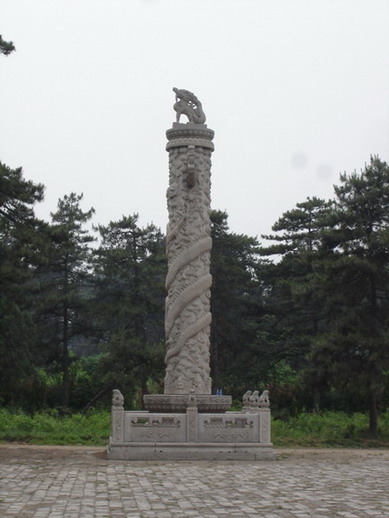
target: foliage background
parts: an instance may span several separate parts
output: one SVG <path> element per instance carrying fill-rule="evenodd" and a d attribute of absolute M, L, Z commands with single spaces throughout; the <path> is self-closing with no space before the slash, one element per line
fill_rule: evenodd
<path fill-rule="evenodd" d="M 212 211 L 212 307 L 211 348 L 213 388 L 231 394 L 237 405 L 246 389 L 270 389 L 273 415 L 287 423 L 303 411 L 368 412 L 370 434 L 379 434 L 378 416 L 387 409 L 389 388 L 388 320 L 389 310 L 389 165 L 374 156 L 363 172 L 341 175 L 332 200 L 309 198 L 281 216 L 273 227 L 274 234 L 262 237 L 263 243 L 252 237 L 230 232 L 227 212 Z M 141 408 L 143 393 L 162 391 L 164 370 L 164 284 L 166 265 L 164 235 L 153 225 L 139 227 L 137 214 L 122 217 L 119 221 L 91 229 L 89 223 L 94 211 L 82 208 L 83 196 L 71 193 L 59 200 L 57 209 L 48 223 L 35 217 L 33 206 L 43 198 L 43 186 L 25 180 L 21 169 L 13 170 L 1 163 L 0 190 L 0 231 L 1 333 L 0 342 L 1 404 L 9 409 L 18 408 L 31 412 L 54 409 L 63 415 L 92 408 L 107 409 L 112 389 L 119 386 L 125 396 L 127 408 Z"/>

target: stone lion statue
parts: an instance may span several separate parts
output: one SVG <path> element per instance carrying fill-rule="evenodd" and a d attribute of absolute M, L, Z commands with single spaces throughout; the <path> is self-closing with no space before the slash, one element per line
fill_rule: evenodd
<path fill-rule="evenodd" d="M 269 393 L 269 391 L 265 389 L 259 398 L 259 406 L 262 408 L 266 408 L 270 406 Z"/>
<path fill-rule="evenodd" d="M 251 407 L 255 407 L 254 408 L 259 406 L 259 392 L 258 390 L 254 390 L 252 394 L 249 399 L 249 403 Z"/>
<path fill-rule="evenodd" d="M 250 406 L 249 405 L 250 398 L 252 394 L 252 393 L 249 389 L 248 392 L 247 390 L 243 396 L 243 400 L 242 402 L 244 407 Z"/>
<path fill-rule="evenodd" d="M 124 403 L 124 398 L 122 394 L 119 389 L 114 389 L 113 391 L 112 402 L 112 406 L 115 407 L 123 407 Z"/>
<path fill-rule="evenodd" d="M 267 408 L 270 406 L 269 394 L 269 390 L 264 390 L 260 396 L 258 392 L 260 391 L 256 390 L 252 392 L 248 390 L 243 396 L 243 409 L 247 411 L 248 409 L 252 409 Z"/>

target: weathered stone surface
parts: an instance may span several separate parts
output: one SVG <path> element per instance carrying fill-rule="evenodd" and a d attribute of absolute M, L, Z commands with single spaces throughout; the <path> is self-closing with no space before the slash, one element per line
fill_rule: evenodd
<path fill-rule="evenodd" d="M 199 125 L 190 123 L 184 124 L 174 122 L 172 127 L 166 131 L 168 142 L 166 146 L 167 151 L 174 148 L 187 147 L 192 145 L 205 148 L 214 151 L 214 144 L 212 141 L 214 137 L 214 131 L 205 125 Z"/>
<path fill-rule="evenodd" d="M 210 215 L 210 180 L 212 141 L 214 133 L 204 126 L 196 124 L 176 124 L 167 132 L 169 157 L 169 185 L 167 193 L 169 220 L 167 235 L 168 274 L 166 280 L 167 297 L 166 304 L 165 324 L 167 351 L 165 360 L 166 364 L 165 394 L 188 394 L 192 389 L 197 394 L 211 394 L 209 343 L 211 317 L 210 308 L 210 289 L 212 281 L 210 273 L 210 253 L 212 245 Z"/>
<path fill-rule="evenodd" d="M 143 442 L 139 443 L 133 443 L 126 445 L 116 445 L 113 450 L 109 445 L 108 450 L 107 458 L 111 460 L 209 460 L 244 460 L 249 461 L 270 460 L 274 460 L 274 454 L 271 445 L 229 443 L 221 441 L 217 443 L 155 443 L 149 446 Z"/>

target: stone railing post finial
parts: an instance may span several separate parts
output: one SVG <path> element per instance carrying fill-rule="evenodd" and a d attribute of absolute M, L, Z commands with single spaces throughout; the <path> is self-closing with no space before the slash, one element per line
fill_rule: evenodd
<path fill-rule="evenodd" d="M 243 410 L 247 412 L 250 411 L 257 410 L 257 411 L 261 408 L 270 408 L 269 391 L 265 389 L 260 396 L 259 394 L 259 390 L 254 391 L 247 391 L 243 396 L 242 404 Z"/>
<path fill-rule="evenodd" d="M 116 409 L 122 409 L 124 406 L 124 398 L 121 392 L 117 389 L 113 389 L 112 402 L 112 407 Z"/>

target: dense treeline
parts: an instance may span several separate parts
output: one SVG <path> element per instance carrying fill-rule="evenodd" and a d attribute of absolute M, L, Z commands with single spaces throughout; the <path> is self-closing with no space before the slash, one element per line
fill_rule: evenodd
<path fill-rule="evenodd" d="M 332 409 L 370 412 L 370 432 L 377 433 L 377 414 L 387 407 L 389 392 L 389 166 L 374 156 L 363 172 L 342 175 L 330 201 L 312 197 L 282 215 L 262 244 L 255 238 L 230 232 L 226 212 L 212 212 L 212 309 L 211 348 L 213 385 L 239 399 L 246 389 L 270 387 L 275 412 L 285 417 L 303 408 L 310 410 Z M 94 209 L 82 210 L 82 195 L 71 193 L 60 199 L 50 222 L 41 221 L 34 215 L 34 205 L 43 199 L 43 186 L 24 179 L 22 170 L 0 165 L 0 404 L 32 411 L 45 408 L 84 409 L 92 405 L 107 405 L 112 387 L 118 386 L 125 393 L 127 404 L 140 405 L 142 393 L 161 390 L 164 373 L 164 282 L 166 271 L 164 235 L 153 224 L 140 228 L 137 214 L 125 216 L 120 220 L 89 230 Z"/>

